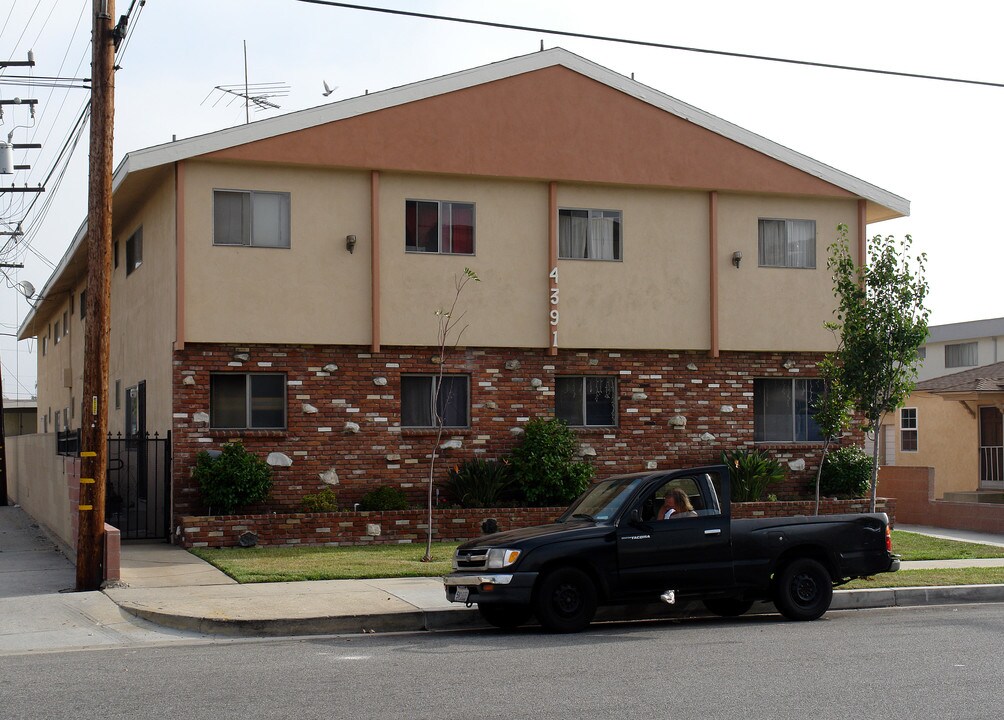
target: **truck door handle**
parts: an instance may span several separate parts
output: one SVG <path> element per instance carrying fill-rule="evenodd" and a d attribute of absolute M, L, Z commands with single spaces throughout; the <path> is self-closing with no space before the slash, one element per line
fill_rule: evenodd
<path fill-rule="evenodd" d="M 714 529 L 708 529 L 704 531 L 705 536 L 706 535 L 720 535 L 722 531 L 719 527 Z"/>

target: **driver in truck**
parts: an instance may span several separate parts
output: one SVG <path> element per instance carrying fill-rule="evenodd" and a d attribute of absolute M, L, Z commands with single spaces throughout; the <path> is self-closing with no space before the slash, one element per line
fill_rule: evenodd
<path fill-rule="evenodd" d="M 683 490 L 678 487 L 668 491 L 664 497 L 662 505 L 658 511 L 656 517 L 658 520 L 669 519 L 674 519 L 686 517 L 695 517 L 697 514 L 693 507 L 689 498 Z"/>

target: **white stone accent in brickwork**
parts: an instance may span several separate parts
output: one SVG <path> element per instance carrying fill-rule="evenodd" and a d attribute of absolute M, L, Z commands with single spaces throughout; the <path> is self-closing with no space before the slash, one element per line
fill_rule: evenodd
<path fill-rule="evenodd" d="M 324 433 L 328 433 L 332 432 L 332 427 L 326 426 L 324 427 L 320 427 L 318 428 L 318 432 Z"/>

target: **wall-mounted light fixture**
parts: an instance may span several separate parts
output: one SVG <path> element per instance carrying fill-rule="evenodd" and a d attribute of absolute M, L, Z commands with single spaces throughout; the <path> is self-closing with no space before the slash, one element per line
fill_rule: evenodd
<path fill-rule="evenodd" d="M 357 243 L 357 239 L 356 235 L 346 235 L 346 249 L 352 254 Z"/>
<path fill-rule="evenodd" d="M 732 264 L 738 269 L 742 260 L 743 256 L 742 252 L 737 250 L 733 252 L 732 257 Z"/>

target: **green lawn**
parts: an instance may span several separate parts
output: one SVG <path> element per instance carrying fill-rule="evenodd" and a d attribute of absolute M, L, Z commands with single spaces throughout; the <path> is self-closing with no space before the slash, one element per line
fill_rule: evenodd
<path fill-rule="evenodd" d="M 191 551 L 241 583 L 344 579 L 441 576 L 450 572 L 452 555 L 458 543 L 433 543 L 433 562 L 421 562 L 425 549 L 424 543 L 348 547 L 300 546 L 213 549 L 197 548 Z M 882 574 L 873 579 L 855 581 L 844 588 L 1000 583 L 1004 583 L 1004 568 L 965 568 L 945 570 L 916 570 Z M 960 559 L 1004 557 L 1004 548 L 939 539 L 902 531 L 893 531 L 893 551 L 907 560 Z"/>
<path fill-rule="evenodd" d="M 1004 557 L 1004 548 L 976 543 L 961 542 L 941 539 L 919 534 L 894 530 L 892 534 L 892 542 L 893 552 L 902 556 L 903 560 L 911 561 L 918 560 L 971 559 L 976 558 L 993 558 Z"/>

